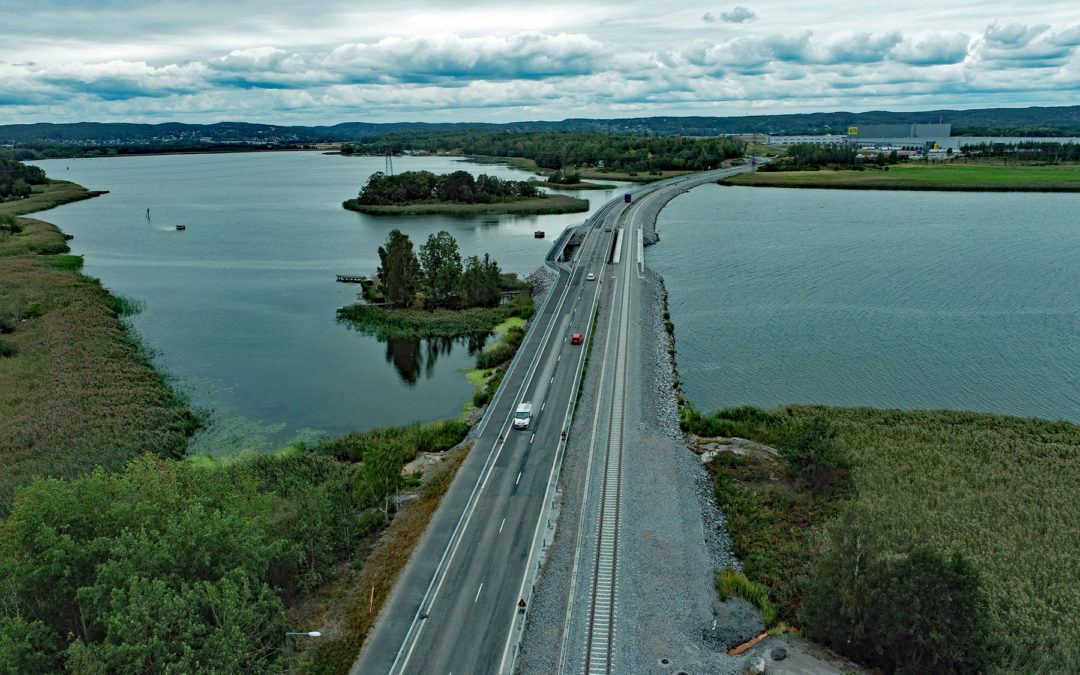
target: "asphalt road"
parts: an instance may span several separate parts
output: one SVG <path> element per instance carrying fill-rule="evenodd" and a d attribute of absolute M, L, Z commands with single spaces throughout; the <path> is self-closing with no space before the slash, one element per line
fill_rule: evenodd
<path fill-rule="evenodd" d="M 666 199 L 690 185 L 717 180 L 718 171 L 635 188 L 635 202 L 626 206 L 620 199 L 606 205 L 581 229 L 587 236 L 570 266 L 547 260 L 558 276 L 478 430 L 476 442 L 394 590 L 351 672 L 356 673 L 511 673 L 525 613 L 519 612 L 518 601 L 529 598 L 547 528 L 547 518 L 582 370 L 591 322 L 605 278 L 629 279 L 636 276 L 623 271 L 623 266 L 638 266 L 640 215 L 650 200 Z M 512 428 L 513 410 L 520 401 L 533 402 L 533 420 L 527 430 Z M 626 225 L 619 267 L 605 264 L 621 223 Z M 583 333 L 584 345 L 570 345 L 570 334 Z M 602 369 L 594 353 L 590 376 Z M 600 355 L 600 359 L 615 358 L 613 353 Z"/>

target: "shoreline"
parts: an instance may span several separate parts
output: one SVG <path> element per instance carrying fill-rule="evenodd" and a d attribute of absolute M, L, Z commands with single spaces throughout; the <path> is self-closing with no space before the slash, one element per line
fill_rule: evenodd
<path fill-rule="evenodd" d="M 589 207 L 588 201 L 562 195 L 551 195 L 545 198 L 520 200 L 512 202 L 480 203 L 473 204 L 428 202 L 412 204 L 358 205 L 356 199 L 347 200 L 341 205 L 347 210 L 373 215 L 428 215 L 437 214 L 460 215 L 495 215 L 510 214 L 541 215 L 574 213 L 587 211 Z"/>

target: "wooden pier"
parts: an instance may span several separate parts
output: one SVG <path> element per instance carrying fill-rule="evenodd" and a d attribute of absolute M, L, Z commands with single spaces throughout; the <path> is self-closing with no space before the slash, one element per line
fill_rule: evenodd
<path fill-rule="evenodd" d="M 339 274 L 335 276 L 338 282 L 351 283 L 362 283 L 368 278 L 361 275 L 345 275 Z"/>

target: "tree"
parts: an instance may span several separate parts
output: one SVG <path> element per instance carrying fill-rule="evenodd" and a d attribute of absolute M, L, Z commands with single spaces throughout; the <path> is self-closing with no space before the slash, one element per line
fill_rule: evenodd
<path fill-rule="evenodd" d="M 462 260 L 458 245 L 452 235 L 444 230 L 429 236 L 427 242 L 420 247 L 420 258 L 423 269 L 424 279 L 428 292 L 427 298 L 435 305 L 445 305 L 452 294 L 456 292 L 462 272 Z"/>
<path fill-rule="evenodd" d="M 386 246 L 378 249 L 380 264 L 377 273 L 382 283 L 384 296 L 396 306 L 405 306 L 412 303 L 420 280 L 421 268 L 408 236 L 395 228 L 389 233 Z"/>
<path fill-rule="evenodd" d="M 354 500 L 360 508 L 373 506 L 378 507 L 385 517 L 389 517 L 395 499 L 402 482 L 401 476 L 404 451 L 401 442 L 395 439 L 389 439 L 384 442 L 373 446 L 364 454 L 361 464 L 354 475 Z"/>
<path fill-rule="evenodd" d="M 985 673 L 990 665 L 988 606 L 977 570 L 959 552 L 944 556 L 923 546 L 912 546 L 885 531 L 868 510 L 848 507 L 827 532 L 822 550 L 805 583 L 800 622 L 808 635 L 855 659 L 867 662 L 893 673 Z"/>
<path fill-rule="evenodd" d="M 477 256 L 471 256 L 466 260 L 465 269 L 461 278 L 461 293 L 463 302 L 466 307 L 493 306 L 498 303 L 500 274 L 498 265 L 486 253 L 482 262 Z"/>

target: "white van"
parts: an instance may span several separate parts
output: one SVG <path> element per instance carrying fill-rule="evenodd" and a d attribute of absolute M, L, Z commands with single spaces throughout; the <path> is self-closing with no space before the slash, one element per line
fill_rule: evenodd
<path fill-rule="evenodd" d="M 515 412 L 513 423 L 514 428 L 519 429 L 525 429 L 529 427 L 531 419 L 532 404 L 529 402 L 521 402 L 518 406 Z"/>

